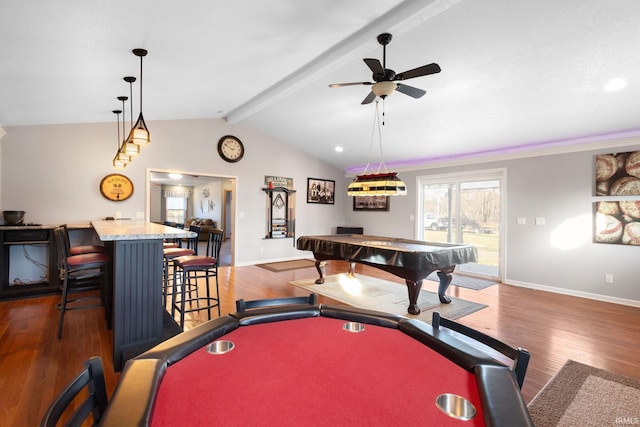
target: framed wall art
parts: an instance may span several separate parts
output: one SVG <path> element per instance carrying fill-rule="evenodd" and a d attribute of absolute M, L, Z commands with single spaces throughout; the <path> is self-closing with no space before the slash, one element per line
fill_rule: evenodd
<path fill-rule="evenodd" d="M 389 211 L 390 196 L 353 196 L 353 211 Z"/>
<path fill-rule="evenodd" d="M 335 188 L 335 181 L 315 178 L 308 178 L 307 187 L 307 203 L 328 204 L 334 204 Z"/>
<path fill-rule="evenodd" d="M 635 152 L 615 153 L 597 155 L 595 159 L 595 190 L 596 196 L 640 196 L 640 150 Z"/>

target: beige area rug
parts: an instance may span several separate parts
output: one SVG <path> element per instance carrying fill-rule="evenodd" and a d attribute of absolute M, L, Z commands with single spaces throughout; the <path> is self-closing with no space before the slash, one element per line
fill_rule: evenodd
<path fill-rule="evenodd" d="M 587 427 L 591 426 L 595 427 L 629 425 L 640 425 L 640 380 L 612 373 L 573 361 L 569 359 L 562 368 L 545 386 L 527 406 L 536 427 L 565 427 L 574 426 Z"/>
<path fill-rule="evenodd" d="M 257 264 L 257 266 L 268 270 L 273 272 L 277 272 L 293 270 L 312 267 L 315 267 L 315 261 L 308 259 L 300 259 L 296 260 L 286 261 L 261 264 Z"/>
<path fill-rule="evenodd" d="M 409 303 L 406 285 L 363 275 L 358 275 L 354 278 L 349 278 L 346 273 L 327 276 L 324 284 L 314 284 L 316 278 L 291 281 L 290 283 L 314 293 L 331 298 L 351 306 L 406 316 L 412 318 L 417 318 L 427 323 L 431 323 L 432 313 L 437 310 L 442 316 L 453 320 L 467 315 L 486 307 L 485 305 L 451 297 L 452 301 L 450 304 L 441 304 L 438 298 L 437 293 L 421 290 L 417 303 L 421 310 L 420 315 L 410 315 L 407 311 Z"/>

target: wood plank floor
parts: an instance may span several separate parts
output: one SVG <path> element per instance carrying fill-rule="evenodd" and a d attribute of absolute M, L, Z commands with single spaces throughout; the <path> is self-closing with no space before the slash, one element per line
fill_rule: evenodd
<path fill-rule="evenodd" d="M 489 307 L 462 318 L 460 322 L 496 337 L 512 345 L 527 348 L 532 355 L 522 393 L 528 403 L 569 358 L 574 360 L 631 377 L 640 378 L 640 309 L 504 285 L 496 285 L 480 292 L 452 286 L 448 293 L 453 296 L 485 304 Z M 107 387 L 110 397 L 116 385 L 120 374 L 114 373 L 111 358 L 111 331 L 106 330 L 102 308 L 69 312 L 66 317 L 63 340 L 56 339 L 58 315 L 55 305 L 60 297 L 50 296 L 0 302 L 0 426 L 35 426 L 52 399 L 81 369 L 83 361 L 93 355 L 101 356 L 105 365 Z M 276 273 L 254 266 L 240 267 L 221 267 L 220 272 L 220 289 L 223 315 L 235 311 L 235 299 L 254 299 L 306 295 L 304 290 L 288 284 L 292 280 L 309 278 L 317 276 L 314 267 Z M 370 267 L 358 265 L 355 272 L 390 280 L 404 286 L 402 279 Z M 327 263 L 327 275 L 346 271 L 346 262 Z M 204 321 L 206 315 L 201 314 L 187 319 L 187 329 Z M 425 281 L 423 289 L 437 291 L 437 283 Z M 321 296 L 320 303 L 337 303 Z"/>

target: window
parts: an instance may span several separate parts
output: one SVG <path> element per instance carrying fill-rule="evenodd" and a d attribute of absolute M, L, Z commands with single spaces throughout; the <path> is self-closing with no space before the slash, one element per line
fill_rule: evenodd
<path fill-rule="evenodd" d="M 472 171 L 463 173 L 423 176 L 418 178 L 420 191 L 417 216 L 421 219 L 421 223 L 417 223 L 416 237 L 421 240 L 454 243 L 468 243 L 476 245 L 478 252 L 478 263 L 461 265 L 457 270 L 494 278 L 501 276 L 501 258 L 503 237 L 501 231 L 501 216 L 503 201 L 503 188 L 506 177 L 504 170 L 490 170 L 488 171 Z"/>
<path fill-rule="evenodd" d="M 166 221 L 184 224 L 186 217 L 187 199 L 183 197 L 166 197 L 166 211 L 165 213 Z"/>

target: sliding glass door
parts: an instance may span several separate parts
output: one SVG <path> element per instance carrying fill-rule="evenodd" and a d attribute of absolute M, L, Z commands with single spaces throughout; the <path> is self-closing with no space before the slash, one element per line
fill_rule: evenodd
<path fill-rule="evenodd" d="M 417 235 L 419 239 L 429 241 L 473 244 L 477 247 L 479 258 L 478 263 L 459 266 L 456 270 L 482 276 L 499 279 L 501 275 L 501 232 L 502 190 L 504 178 L 504 170 L 494 170 L 490 171 L 479 171 L 471 173 L 424 176 L 418 178 L 420 191 L 418 207 L 418 218 L 422 219 L 418 223 Z"/>

